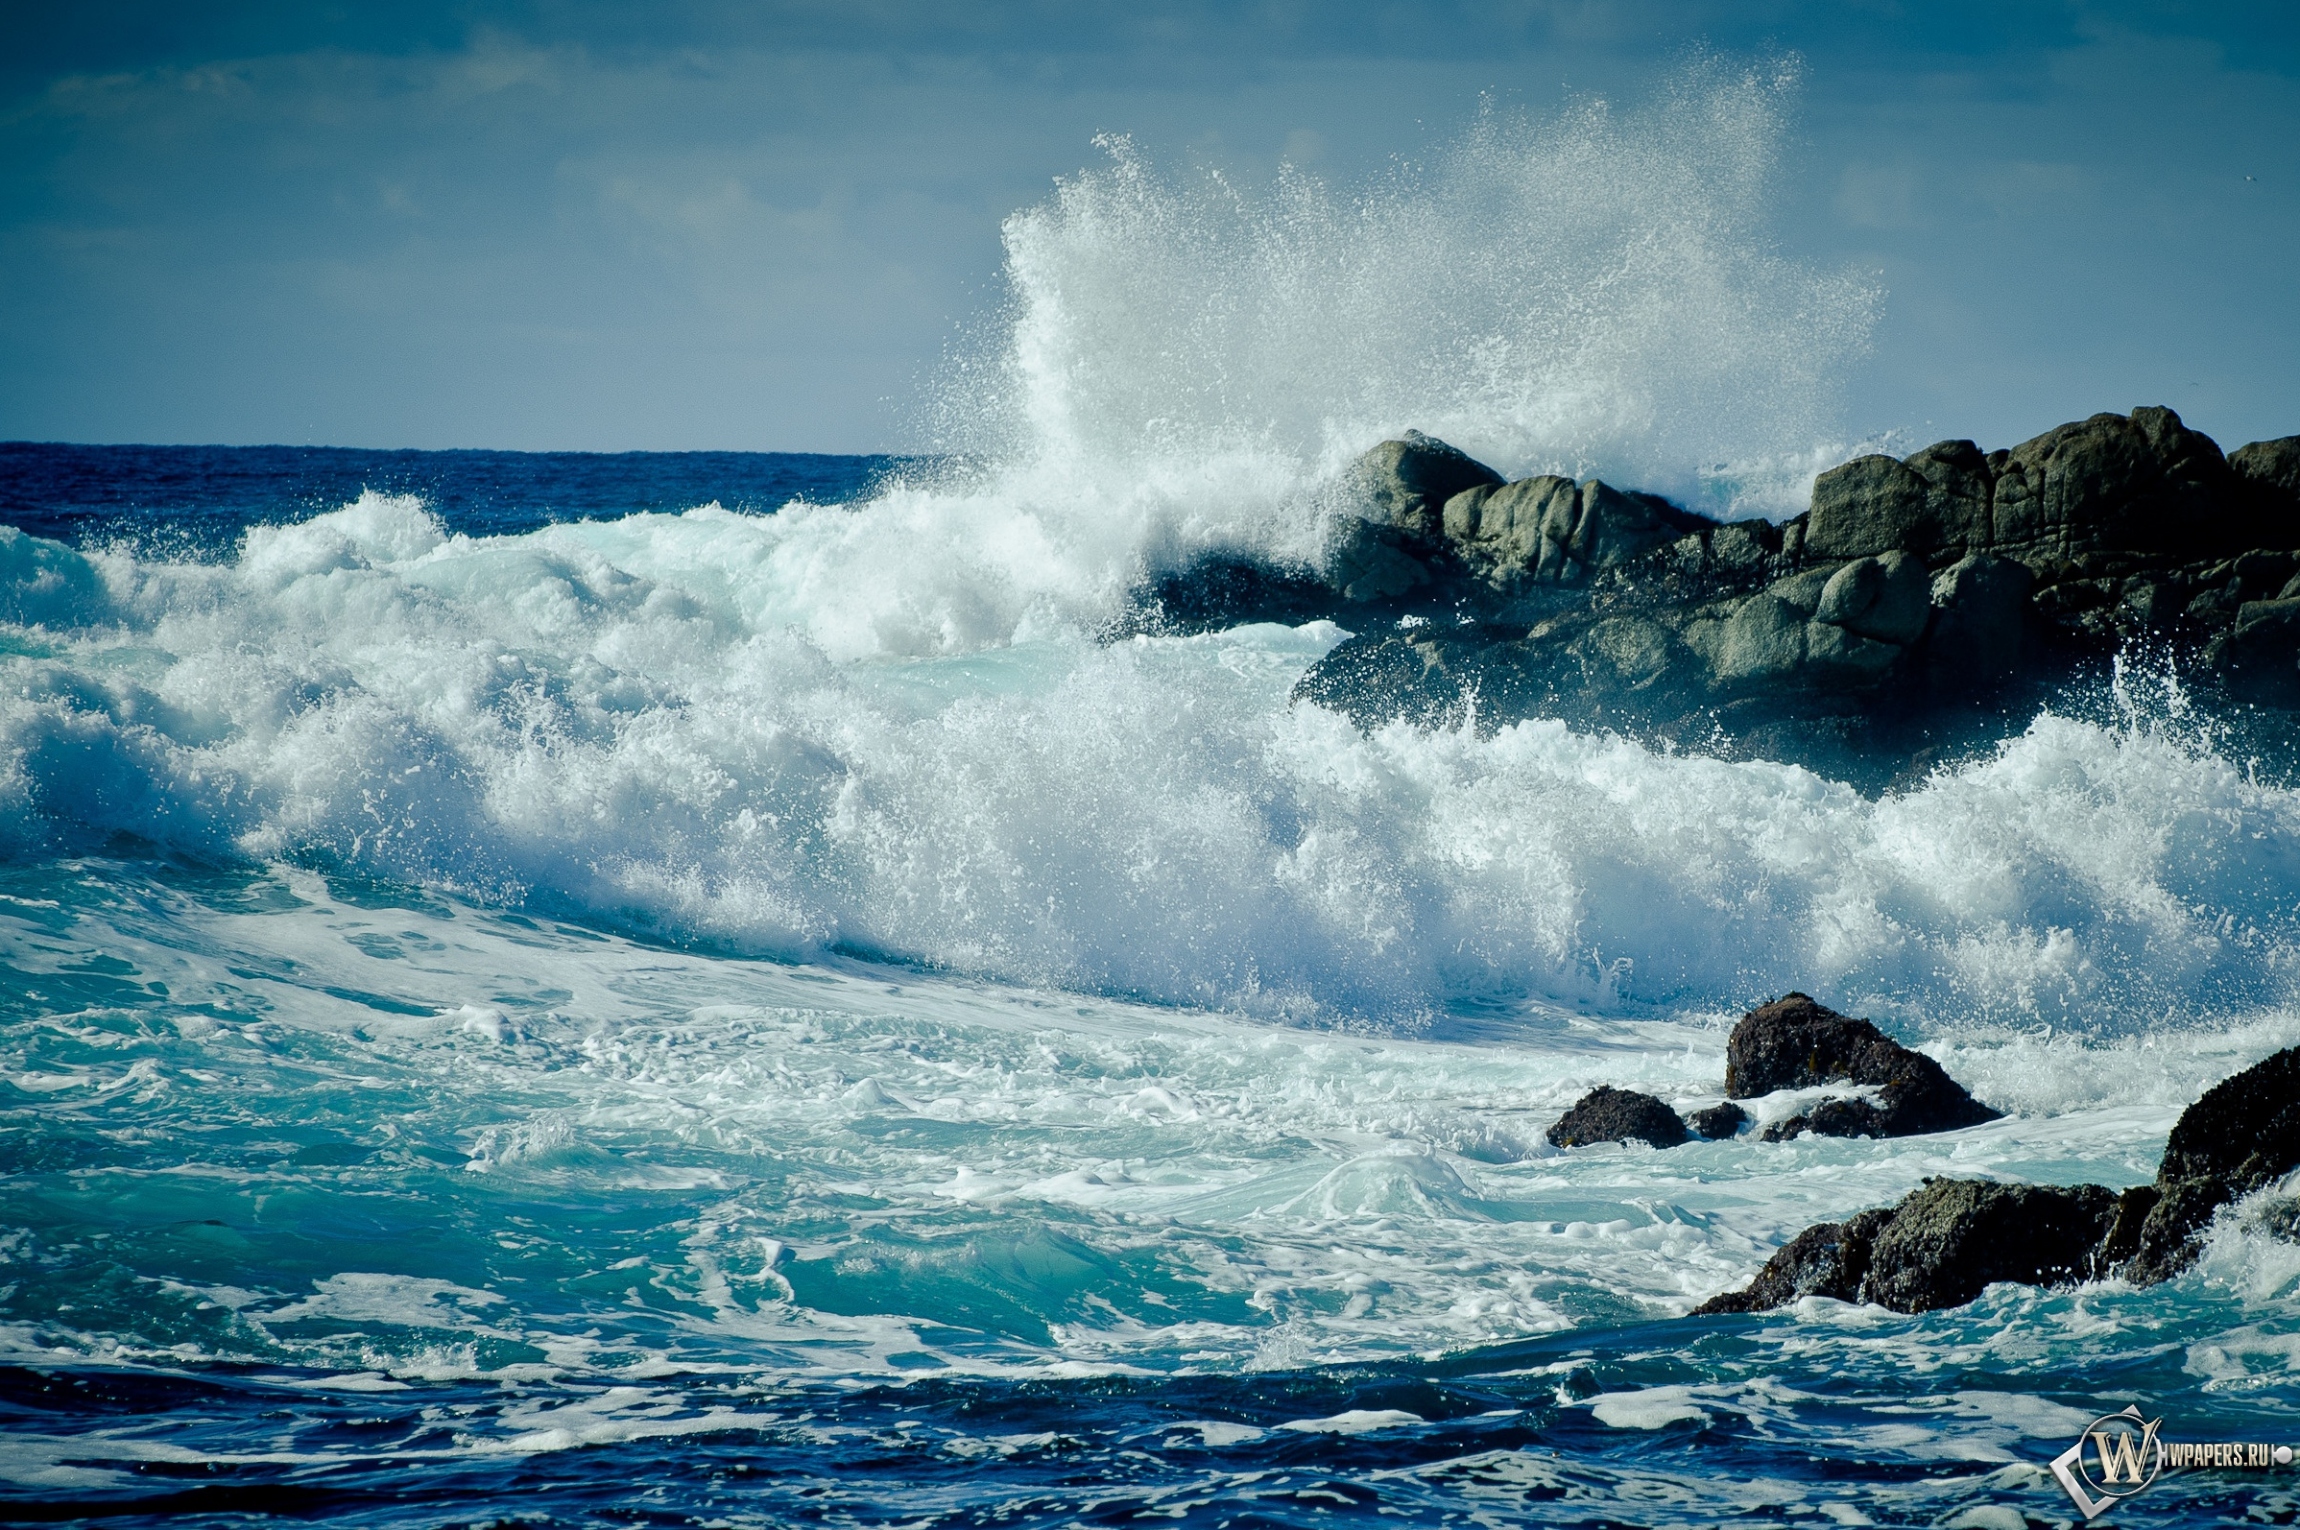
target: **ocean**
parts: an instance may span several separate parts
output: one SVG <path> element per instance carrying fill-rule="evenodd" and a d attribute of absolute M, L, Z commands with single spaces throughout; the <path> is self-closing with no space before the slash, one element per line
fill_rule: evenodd
<path fill-rule="evenodd" d="M 1180 633 L 1128 622 L 1149 579 L 1209 551 L 1314 562 L 1339 461 L 1411 423 L 1517 471 L 1594 469 L 1703 507 L 1780 514 L 1846 445 L 1825 434 L 1830 368 L 1855 358 L 1872 295 L 1768 254 L 1729 170 L 1770 141 L 1765 92 L 1719 87 L 1696 135 L 1667 121 L 1483 127 L 1451 157 L 1354 206 L 1297 185 L 1261 211 L 1115 156 L 1007 226 L 1013 304 L 980 361 L 941 386 L 935 455 L 906 458 L 7 445 L 0 457 L 0 1198 L 0 1521 L 332 1525 L 1809 1524 L 2001 1527 L 2075 1519 L 2047 1466 L 2093 1418 L 2135 1402 L 2180 1439 L 2300 1438 L 2300 1248 L 2237 1216 L 2169 1286 L 2011 1287 L 1920 1317 L 1817 1299 L 1757 1316 L 1688 1318 L 1795 1233 L 1949 1176 L 2144 1184 L 2181 1109 L 2212 1083 L 2300 1039 L 2300 801 L 2286 761 L 2232 748 L 2165 667 L 2122 670 L 1896 791 L 1549 722 L 1366 731 L 1289 695 L 1345 631 L 1330 621 Z M 1554 1149 L 1543 1132 L 1586 1089 L 1622 1084 L 1692 1108 L 1721 1098 L 1726 1030 L 1745 1008 L 1795 988 L 1879 1021 L 2007 1116 L 1939 1137 Z M 2161 1480 L 2116 1523 L 2292 1522 L 2291 1476 L 2201 1471 Z M 1572 235 L 1478 262 L 1464 243 L 1529 208 Z"/>

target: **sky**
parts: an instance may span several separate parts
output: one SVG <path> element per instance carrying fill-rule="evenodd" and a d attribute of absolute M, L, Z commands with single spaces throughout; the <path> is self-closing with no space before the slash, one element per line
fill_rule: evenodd
<path fill-rule="evenodd" d="M 214 4 L 113 0 L 54 7 L 0 0 L 0 439 L 574 449 L 902 450 L 922 444 L 920 395 L 958 335 L 1002 302 L 1001 222 L 1099 158 L 1095 135 L 1124 132 L 1158 164 L 1222 170 L 1252 188 L 1288 162 L 1346 190 L 1456 138 L 1488 100 L 1539 114 L 1593 95 L 1634 106 L 1693 56 L 1799 63 L 1801 81 L 1767 234 L 1784 257 L 1873 280 L 1885 296 L 1842 403 L 1846 434 L 2005 445 L 2096 410 L 2166 402 L 2226 444 L 2300 431 L 2300 7 L 2277 3 L 1798 0 L 1507 0 L 1068 4 L 905 0 Z"/>

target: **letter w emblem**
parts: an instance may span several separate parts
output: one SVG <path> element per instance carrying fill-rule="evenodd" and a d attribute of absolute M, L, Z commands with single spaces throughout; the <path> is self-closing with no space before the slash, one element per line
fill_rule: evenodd
<path fill-rule="evenodd" d="M 2147 1421 L 2142 1435 L 2135 1436 L 2128 1431 L 2093 1431 L 2092 1436 L 2099 1457 L 2103 1487 L 2127 1482 L 2137 1487 L 2146 1480 L 2145 1464 L 2153 1455 L 2154 1439 L 2160 1420 Z"/>

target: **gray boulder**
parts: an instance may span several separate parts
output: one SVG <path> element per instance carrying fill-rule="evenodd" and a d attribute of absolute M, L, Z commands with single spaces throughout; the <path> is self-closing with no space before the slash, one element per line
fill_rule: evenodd
<path fill-rule="evenodd" d="M 1357 458 L 1343 476 L 1344 489 L 1364 518 L 1432 543 L 1440 538 L 1442 509 L 1449 499 L 1473 487 L 1501 485 L 1501 476 L 1445 442 L 1410 429 L 1400 438 L 1381 442 Z"/>
<path fill-rule="evenodd" d="M 1803 555 L 1812 559 L 1856 559 L 1900 550 L 1932 563 L 1952 561 L 1966 551 L 1989 546 L 1991 476 L 1986 458 L 1971 441 L 1942 442 L 1902 460 L 1880 455 L 1863 456 L 1825 472 L 1816 481 L 1803 541 Z"/>
<path fill-rule="evenodd" d="M 1860 637 L 1905 647 L 1924 635 L 1931 613 L 1930 584 L 1921 561 L 1909 552 L 1895 550 L 1876 556 L 1864 556 L 1833 571 L 1821 589 L 1812 618 L 1816 621 L 1837 626 Z"/>
<path fill-rule="evenodd" d="M 1582 483 L 1556 476 L 1542 476 L 1510 483 L 1470 487 L 1445 503 L 1441 524 L 1444 535 L 1471 571 L 1497 590 L 1512 592 L 1534 584 L 1581 584 L 1597 571 L 1617 567 L 1711 525 L 1655 496 L 1620 491 L 1595 479 Z"/>
<path fill-rule="evenodd" d="M 2147 553 L 2233 553 L 2258 544 L 2240 513 L 2234 476 L 2212 439 L 2187 428 L 2170 408 L 2142 407 L 2125 416 L 2104 413 L 2063 425 L 1988 459 L 1994 473 L 1989 549 L 2034 565 L 2107 550 Z"/>
<path fill-rule="evenodd" d="M 2300 436 L 2288 436 L 2249 444 L 2228 455 L 2228 465 L 2237 476 L 2275 500 L 2285 502 L 2278 508 L 2300 509 Z M 2290 540 L 2300 541 L 2300 534 Z"/>

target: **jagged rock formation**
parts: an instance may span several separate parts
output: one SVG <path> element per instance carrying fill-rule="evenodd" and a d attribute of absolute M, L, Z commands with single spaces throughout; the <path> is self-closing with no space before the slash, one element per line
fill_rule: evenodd
<path fill-rule="evenodd" d="M 1356 633 L 1304 676 L 1295 694 L 1374 726 L 1392 720 L 1499 725 L 1531 714 L 1807 763 L 1874 785 L 1981 734 L 2023 724 L 2043 695 L 2138 637 L 2184 652 L 2239 701 L 2300 710 L 2300 436 L 2255 443 L 2228 455 L 2163 407 L 2072 422 L 2005 451 L 1946 441 L 1900 459 L 1865 455 L 1820 475 L 1807 512 L 1785 523 L 1710 521 L 1649 495 L 1546 475 L 1510 483 L 1451 447 L 1415 432 L 1367 452 L 1337 488 L 1351 511 L 1322 570 L 1260 571 L 1231 559 L 1160 581 L 1144 620 L 1187 627 L 1326 614 Z"/>
<path fill-rule="evenodd" d="M 2217 1085 L 2184 1112 L 2169 1138 L 2155 1184 L 2118 1193 L 2101 1186 L 2049 1187 L 1934 1179 L 1893 1208 L 1865 1211 L 1846 1221 L 1810 1227 L 1782 1247 L 1744 1290 L 1718 1295 L 1694 1310 L 1698 1316 L 1767 1310 L 1812 1295 L 1867 1301 L 1909 1313 L 1963 1304 L 1997 1280 L 2045 1285 L 2117 1274 L 2142 1285 L 2168 1280 L 2192 1263 L 2204 1230 L 2222 1208 L 2300 1168 L 2300 1046 L 2285 1050 Z M 2288 1203 L 2270 1222 L 2282 1236 L 2294 1236 L 2300 1221 Z"/>
<path fill-rule="evenodd" d="M 1602 1085 L 1584 1096 L 1547 1133 L 1548 1140 L 1558 1147 L 1575 1147 L 1607 1142 L 1644 1141 L 1658 1148 L 1676 1147 L 1691 1139 L 1685 1122 L 1670 1105 L 1651 1095 Z"/>
<path fill-rule="evenodd" d="M 1936 1062 L 1889 1039 L 1869 1021 L 1843 1016 L 1800 993 L 1792 993 L 1746 1014 L 1727 1040 L 1726 1094 L 1733 1099 L 1755 1098 L 1779 1090 L 1843 1084 L 1876 1088 L 1875 1099 L 1851 1094 L 1824 1100 L 1805 1113 L 1771 1125 L 1764 1140 L 1783 1140 L 1809 1130 L 1819 1135 L 1889 1137 L 1953 1130 L 2000 1118 L 2002 1113 L 1978 1102 Z"/>

